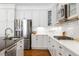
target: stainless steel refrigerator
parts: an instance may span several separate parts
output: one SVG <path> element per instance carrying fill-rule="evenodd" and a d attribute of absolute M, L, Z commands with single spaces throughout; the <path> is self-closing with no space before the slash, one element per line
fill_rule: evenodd
<path fill-rule="evenodd" d="M 31 39 L 32 27 L 32 20 L 30 19 L 23 19 L 22 22 L 22 28 L 21 26 L 22 30 L 21 34 L 23 35 L 20 35 L 24 37 L 24 49 L 31 49 Z"/>

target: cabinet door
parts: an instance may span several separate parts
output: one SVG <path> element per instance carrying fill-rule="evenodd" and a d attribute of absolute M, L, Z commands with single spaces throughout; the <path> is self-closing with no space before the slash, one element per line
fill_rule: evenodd
<path fill-rule="evenodd" d="M 48 36 L 46 35 L 38 35 L 37 37 L 38 39 L 37 44 L 40 50 L 41 49 L 47 49 L 48 45 L 48 41 L 46 40 L 48 40 Z"/>
<path fill-rule="evenodd" d="M 51 44 L 50 42 L 51 48 L 51 54 L 52 56 L 56 56 L 56 52 L 57 48 L 56 43 L 54 40 L 54 39 L 51 38 Z"/>
<path fill-rule="evenodd" d="M 21 19 L 19 20 L 23 19 L 25 11 L 20 9 L 16 9 L 16 19 Z"/>
<path fill-rule="evenodd" d="M 47 10 L 42 10 L 44 9 L 40 10 L 39 11 L 39 21 L 40 19 L 39 24 L 41 27 L 46 27 L 48 24 L 48 15 L 47 17 L 48 13 L 47 15 Z"/>
<path fill-rule="evenodd" d="M 34 27 L 38 27 L 40 22 L 39 15 L 39 10 L 33 10 L 32 17 L 33 21 L 32 22 L 32 26 Z"/>
<path fill-rule="evenodd" d="M 37 46 L 39 49 L 43 49 L 44 48 L 43 45 L 44 41 L 43 43 L 43 37 L 40 35 L 38 35 L 37 38 Z"/>
<path fill-rule="evenodd" d="M 24 55 L 23 51 L 24 53 L 24 39 L 22 39 L 18 42 L 17 43 L 17 53 L 16 51 L 17 56 L 23 56 Z"/>
<path fill-rule="evenodd" d="M 35 49 L 47 49 L 48 45 L 48 41 L 46 40 L 48 40 L 48 36 L 46 35 L 35 35 L 37 36 L 32 36 L 32 48 Z"/>
<path fill-rule="evenodd" d="M 37 47 L 37 40 L 36 35 L 32 35 L 32 49 L 36 49 Z"/>
<path fill-rule="evenodd" d="M 24 18 L 25 17 L 27 19 L 32 19 L 32 10 L 25 10 Z"/>
<path fill-rule="evenodd" d="M 53 53 L 52 53 L 53 51 L 52 51 L 52 44 L 54 44 L 52 43 L 52 39 L 49 37 L 49 40 L 48 40 L 48 49 L 51 55 L 53 55 Z M 51 44 L 52 43 L 52 44 Z"/>
<path fill-rule="evenodd" d="M 43 40 L 42 38 L 44 50 L 45 49 L 49 48 L 48 47 L 48 42 L 49 38 L 48 35 L 43 35 Z"/>
<path fill-rule="evenodd" d="M 48 49 L 50 52 L 51 44 L 51 40 L 49 36 L 48 43 Z"/>
<path fill-rule="evenodd" d="M 70 13 L 69 16 L 77 16 L 78 15 L 77 12 L 77 4 L 75 3 L 70 3 L 69 6 L 70 10 L 69 8 Z"/>

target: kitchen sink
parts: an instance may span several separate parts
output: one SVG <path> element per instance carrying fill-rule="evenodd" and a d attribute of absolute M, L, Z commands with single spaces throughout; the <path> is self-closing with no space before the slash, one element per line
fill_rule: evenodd
<path fill-rule="evenodd" d="M 74 40 L 74 38 L 67 36 L 55 36 L 53 37 L 59 40 Z"/>

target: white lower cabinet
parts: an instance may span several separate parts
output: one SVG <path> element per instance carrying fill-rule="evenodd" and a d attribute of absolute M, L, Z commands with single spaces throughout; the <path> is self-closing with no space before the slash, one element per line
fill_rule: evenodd
<path fill-rule="evenodd" d="M 32 49 L 47 49 L 48 45 L 47 47 L 48 43 L 47 45 L 48 42 L 47 39 L 48 41 L 48 36 L 46 35 L 32 35 Z"/>
<path fill-rule="evenodd" d="M 55 48 L 54 50 L 55 46 L 54 43 L 50 37 L 49 36 L 48 43 L 48 47 L 49 51 L 52 56 L 55 55 Z M 53 42 L 53 46 L 52 44 Z"/>
<path fill-rule="evenodd" d="M 37 47 L 37 43 L 35 42 L 37 42 L 36 35 L 32 35 L 32 41 L 31 39 L 32 44 L 31 45 L 32 49 L 35 49 Z"/>
<path fill-rule="evenodd" d="M 16 56 L 23 56 L 24 54 L 24 39 L 22 39 L 18 42 L 17 43 L 17 47 L 16 52 Z"/>
<path fill-rule="evenodd" d="M 57 47 L 56 45 L 57 48 L 56 53 L 57 56 L 77 56 L 77 55 L 64 46 L 62 45 L 58 42 L 56 42 Z"/>
<path fill-rule="evenodd" d="M 5 50 L 1 50 L 3 51 L 0 51 L 0 56 L 5 56 Z"/>
<path fill-rule="evenodd" d="M 77 56 L 77 55 L 68 49 L 64 46 L 62 45 L 54 39 L 50 38 L 49 37 L 48 45 L 48 49 L 52 57 L 53 56 Z"/>

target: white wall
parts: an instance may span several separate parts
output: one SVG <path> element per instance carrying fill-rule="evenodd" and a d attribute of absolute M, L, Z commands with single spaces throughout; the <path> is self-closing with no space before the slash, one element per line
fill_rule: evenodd
<path fill-rule="evenodd" d="M 5 29 L 10 27 L 13 31 L 13 33 L 10 35 L 14 36 L 14 19 L 15 11 L 14 12 L 15 8 L 15 4 L 0 4 L 0 37 L 4 37 L 5 35 Z"/>

